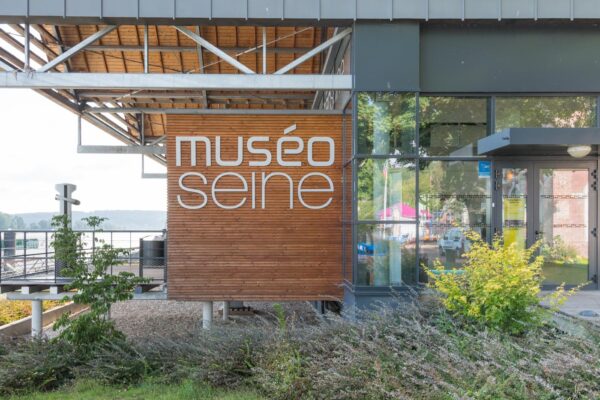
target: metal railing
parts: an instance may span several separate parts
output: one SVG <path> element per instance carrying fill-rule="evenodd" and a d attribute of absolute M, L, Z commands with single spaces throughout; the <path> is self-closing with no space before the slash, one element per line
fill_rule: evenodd
<path fill-rule="evenodd" d="M 150 230 L 106 230 L 102 231 L 80 230 L 75 230 L 80 236 L 84 251 L 91 258 L 95 251 L 99 241 L 112 247 L 125 250 L 125 255 L 119 257 L 118 262 L 110 266 L 108 272 L 113 275 L 122 272 L 129 272 L 137 276 L 149 278 L 153 282 L 167 282 L 166 231 Z M 54 230 L 0 230 L 0 283 L 9 283 L 17 281 L 31 281 L 53 283 L 67 283 L 69 278 L 61 277 L 52 244 Z"/>

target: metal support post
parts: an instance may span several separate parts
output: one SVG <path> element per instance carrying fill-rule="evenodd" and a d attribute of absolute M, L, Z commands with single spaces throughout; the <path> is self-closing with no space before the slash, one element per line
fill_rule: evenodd
<path fill-rule="evenodd" d="M 263 27 L 262 35 L 263 43 L 262 56 L 262 60 L 263 64 L 262 73 L 265 74 L 267 73 L 267 32 L 266 27 Z"/>
<path fill-rule="evenodd" d="M 37 338 L 41 337 L 43 330 L 42 332 L 43 327 L 42 320 L 43 309 L 41 300 L 32 300 L 31 309 L 32 307 L 31 326 L 31 335 L 33 338 Z"/>
<path fill-rule="evenodd" d="M 224 301 L 223 304 L 223 311 L 222 318 L 223 316 L 223 321 L 225 321 L 229 320 L 230 302 L 228 301 Z"/>
<path fill-rule="evenodd" d="M 206 330 L 210 330 L 212 326 L 213 316 L 213 303 L 212 301 L 208 301 L 203 303 L 203 313 L 202 328 Z"/>
<path fill-rule="evenodd" d="M 148 24 L 144 25 L 144 73 L 147 74 L 149 73 L 149 39 Z"/>
<path fill-rule="evenodd" d="M 26 71 L 30 70 L 31 57 L 30 44 L 30 28 L 29 23 L 26 23 L 24 27 L 24 70 Z"/>

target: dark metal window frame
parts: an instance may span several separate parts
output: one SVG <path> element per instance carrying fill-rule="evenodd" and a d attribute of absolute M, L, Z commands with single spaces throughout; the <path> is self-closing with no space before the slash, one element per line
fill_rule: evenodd
<path fill-rule="evenodd" d="M 362 225 L 387 224 L 399 224 L 414 225 L 416 229 L 416 263 L 415 267 L 416 282 L 419 282 L 420 268 L 420 229 L 421 224 L 419 198 L 420 192 L 419 186 L 421 161 L 468 161 L 472 162 L 486 160 L 492 162 L 493 170 L 496 157 L 482 156 L 455 157 L 449 156 L 419 156 L 420 140 L 420 97 L 475 97 L 487 99 L 487 136 L 495 133 L 496 120 L 495 115 L 496 109 L 495 105 L 497 97 L 595 97 L 596 103 L 596 127 L 600 127 L 600 93 L 530 93 L 440 93 L 418 92 L 402 92 L 398 91 L 389 93 L 414 93 L 416 97 L 415 137 L 416 149 L 417 154 L 397 155 L 380 155 L 356 153 L 358 146 L 358 94 L 363 92 L 354 90 L 352 94 L 352 145 L 350 158 L 344 161 L 344 174 L 347 165 L 351 164 L 352 178 L 351 197 L 346 193 L 347 187 L 344 180 L 344 199 L 352 198 L 352 215 L 350 221 L 343 221 L 344 226 L 350 223 L 352 237 L 350 242 L 352 246 L 352 282 L 347 281 L 346 268 L 348 261 L 344 250 L 344 284 L 357 294 L 382 294 L 412 290 L 405 286 L 380 286 L 357 285 L 357 276 L 358 256 L 356 247 L 357 233 L 357 226 Z M 392 221 L 358 220 L 358 159 L 394 159 L 412 161 L 415 165 L 415 201 L 416 217 L 415 221 Z M 587 159 L 595 161 L 600 171 L 600 153 L 596 158 L 591 157 Z M 344 249 L 346 245 L 346 231 L 345 226 L 343 230 Z M 596 250 L 600 255 L 600 239 L 596 244 Z M 600 213 L 598 211 L 596 224 L 600 227 Z M 491 217 L 492 231 L 494 227 L 494 219 L 492 214 Z M 553 159 L 563 159 L 563 157 L 553 157 Z M 545 158 L 543 157 L 535 156 L 530 158 Z M 509 156 L 502 159 L 510 159 Z"/>

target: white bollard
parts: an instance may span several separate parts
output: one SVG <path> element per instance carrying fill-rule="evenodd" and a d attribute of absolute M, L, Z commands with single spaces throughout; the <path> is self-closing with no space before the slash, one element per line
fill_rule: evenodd
<path fill-rule="evenodd" d="M 31 321 L 31 335 L 33 338 L 37 338 L 41 337 L 42 333 L 42 318 L 43 308 L 41 300 L 32 300 L 31 305 L 32 310 Z"/>
<path fill-rule="evenodd" d="M 208 330 L 210 330 L 212 325 L 213 315 L 213 303 L 212 301 L 208 301 L 203 303 L 203 321 L 202 325 L 203 329 Z"/>
<path fill-rule="evenodd" d="M 223 311 L 222 318 L 223 316 L 223 321 L 225 321 L 229 320 L 230 302 L 228 301 L 224 301 L 223 304 Z"/>

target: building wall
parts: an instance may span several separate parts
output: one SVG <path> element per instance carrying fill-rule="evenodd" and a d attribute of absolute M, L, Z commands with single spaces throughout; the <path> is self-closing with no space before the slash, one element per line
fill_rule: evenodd
<path fill-rule="evenodd" d="M 338 116 L 280 116 L 169 116 L 167 125 L 168 135 L 168 227 L 169 299 L 182 300 L 339 300 L 342 296 L 342 234 L 341 219 L 342 197 L 342 118 Z M 335 157 L 331 166 L 308 166 L 308 140 L 314 137 L 328 137 L 335 141 Z M 320 209 L 309 209 L 298 198 L 298 188 L 302 178 L 311 173 L 324 174 L 332 180 L 333 192 L 302 192 L 302 199 L 307 206 L 319 207 L 331 200 L 329 205 Z M 301 166 L 281 166 L 277 161 L 277 140 L 298 137 L 304 144 L 304 151 L 297 155 L 285 154 L 280 158 L 287 162 L 301 162 Z M 196 146 L 197 166 L 191 166 L 191 145 L 186 142 L 180 145 L 180 166 L 177 166 L 177 137 L 207 137 L 211 143 L 211 166 L 206 166 L 205 143 Z M 269 142 L 254 143 L 253 147 L 270 150 L 272 157 L 270 165 L 262 167 L 249 164 L 266 160 L 264 155 L 249 153 L 247 145 L 248 139 L 254 136 L 269 136 Z M 216 161 L 216 137 L 222 138 L 221 161 L 238 160 L 238 137 L 243 141 L 243 162 L 238 166 L 219 166 Z M 328 183 L 322 175 L 313 175 L 304 180 L 303 189 L 328 189 Z M 313 160 L 325 163 L 330 158 L 329 144 L 320 142 L 314 145 Z M 263 174 L 286 173 L 293 182 L 293 209 L 290 208 L 290 186 L 288 179 L 278 175 L 267 180 L 263 205 Z M 217 181 L 216 189 L 244 189 L 243 177 L 248 186 L 247 191 L 217 192 L 215 196 L 221 207 L 215 203 L 211 191 L 215 178 L 224 173 L 230 173 Z M 188 176 L 183 179 L 184 190 L 180 185 L 182 174 L 201 173 L 206 179 L 206 185 L 199 176 Z M 288 142 L 281 145 L 281 149 L 294 149 L 298 144 Z M 297 130 L 284 135 L 285 130 L 296 123 Z M 189 193 L 190 189 L 203 191 L 207 198 L 198 193 Z M 222 207 L 233 207 L 244 202 L 239 208 L 227 209 Z"/>

